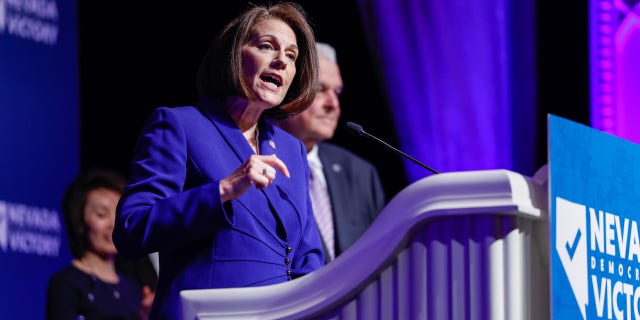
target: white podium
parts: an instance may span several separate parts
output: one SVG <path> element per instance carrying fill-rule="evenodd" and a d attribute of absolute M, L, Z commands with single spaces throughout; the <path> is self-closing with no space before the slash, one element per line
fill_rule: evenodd
<path fill-rule="evenodd" d="M 444 173 L 427 177 L 408 186 L 390 201 L 373 224 L 353 246 L 330 264 L 308 275 L 286 283 L 261 287 L 181 291 L 183 320 L 202 319 L 514 319 L 549 319 L 549 239 L 547 174 L 544 167 L 532 178 L 505 170 L 493 170 Z"/>

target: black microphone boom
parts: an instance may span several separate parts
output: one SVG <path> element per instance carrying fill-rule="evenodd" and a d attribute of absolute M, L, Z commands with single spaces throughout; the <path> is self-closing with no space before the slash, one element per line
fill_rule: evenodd
<path fill-rule="evenodd" d="M 378 142 L 382 144 L 393 151 L 401 155 L 417 164 L 435 174 L 438 174 L 439 172 L 433 169 L 414 158 L 392 146 L 388 144 L 382 140 L 366 132 L 361 125 L 351 122 L 346 122 L 347 127 L 356 133 L 361 136 L 365 136 Z"/>

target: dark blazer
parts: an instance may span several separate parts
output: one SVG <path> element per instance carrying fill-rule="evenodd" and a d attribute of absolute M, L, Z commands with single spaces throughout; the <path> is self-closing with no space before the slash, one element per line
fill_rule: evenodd
<path fill-rule="evenodd" d="M 148 255 L 142 257 L 137 259 L 126 259 L 121 255 L 117 255 L 115 263 L 116 265 L 116 270 L 121 273 L 128 275 L 135 279 L 141 287 L 148 286 L 151 290 L 155 290 L 157 283 L 157 273 Z"/>
<path fill-rule="evenodd" d="M 180 311 L 179 291 L 188 289 L 261 286 L 284 282 L 322 267 L 324 260 L 320 238 L 314 218 L 309 195 L 309 171 L 304 145 L 288 133 L 261 120 L 259 124 L 259 146 L 262 154 L 276 154 L 288 167 L 291 177 L 287 178 L 279 170 L 273 184 L 261 191 L 251 186 L 240 198 L 222 204 L 218 183 L 238 168 L 252 155 L 253 151 L 239 129 L 221 105 L 209 100 L 202 100 L 197 107 L 192 106 L 156 109 L 146 121 L 136 146 L 129 174 L 129 183 L 118 205 L 114 238 L 119 253 L 129 257 L 137 257 L 158 251 L 161 270 L 151 315 L 152 319 L 177 319 Z"/>
<path fill-rule="evenodd" d="M 323 170 L 328 186 L 333 211 L 336 241 L 335 247 L 336 256 L 342 253 L 360 237 L 374 220 L 385 205 L 386 201 L 382 185 L 376 168 L 369 162 L 342 147 L 326 142 L 318 144 L 318 155 L 323 165 Z M 329 256 L 325 250 L 325 257 Z"/>

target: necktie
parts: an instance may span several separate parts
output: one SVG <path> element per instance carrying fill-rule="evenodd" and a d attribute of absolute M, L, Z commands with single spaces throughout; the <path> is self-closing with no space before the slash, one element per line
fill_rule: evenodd
<path fill-rule="evenodd" d="M 332 213 L 332 209 L 327 187 L 319 177 L 322 175 L 322 168 L 317 164 L 310 162 L 311 175 L 310 186 L 310 194 L 314 213 L 318 227 L 324 242 L 329 252 L 330 260 L 333 260 L 335 256 L 334 235 L 334 227 Z"/>

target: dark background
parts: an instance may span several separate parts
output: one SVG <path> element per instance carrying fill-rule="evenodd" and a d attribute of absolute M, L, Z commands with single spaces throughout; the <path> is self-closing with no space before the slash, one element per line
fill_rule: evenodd
<path fill-rule="evenodd" d="M 97 166 L 115 169 L 126 175 L 138 133 L 146 116 L 157 106 L 189 105 L 196 102 L 195 73 L 201 58 L 213 38 L 226 22 L 247 7 L 249 1 L 229 1 L 220 6 L 219 1 L 148 2 L 130 2 L 120 6 L 108 1 L 103 7 L 88 1 L 78 1 L 78 38 L 80 78 L 81 169 Z M 356 0 L 342 1 L 300 1 L 311 18 L 318 40 L 332 44 L 337 50 L 345 87 L 342 97 L 342 113 L 341 124 L 332 141 L 348 148 L 374 163 L 379 170 L 388 197 L 392 197 L 408 184 L 398 155 L 362 138 L 354 136 L 344 129 L 344 123 L 351 121 L 361 124 L 368 132 L 380 137 L 393 146 L 399 146 L 380 75 L 369 50 Z M 537 151 L 537 168 L 546 163 L 546 114 L 550 113 L 589 125 L 588 2 L 572 4 L 546 0 L 536 3 L 538 118 L 530 121 L 536 121 L 538 128 Z M 428 165 L 430 159 L 418 159 Z"/>

